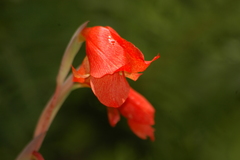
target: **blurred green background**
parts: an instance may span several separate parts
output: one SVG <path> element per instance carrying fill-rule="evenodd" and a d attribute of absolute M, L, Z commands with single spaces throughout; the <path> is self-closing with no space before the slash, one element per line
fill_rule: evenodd
<path fill-rule="evenodd" d="M 124 118 L 120 122 L 115 128 L 110 127 L 107 119 L 106 108 L 100 104 L 90 89 L 80 89 L 73 92 L 62 106 L 48 133 L 40 151 L 47 160 L 157 160 L 240 160 L 240 154 L 240 15 L 240 0 L 140 0 L 136 1 L 125 0 L 16 0 L 0 0 L 0 7 L 0 146 L 0 159 L 7 160 L 14 159 L 26 144 L 31 140 L 35 125 L 43 108 L 54 91 L 55 85 L 55 79 L 63 52 L 71 37 L 79 25 L 90 19 L 89 26 L 101 25 L 113 27 L 122 37 L 135 44 L 144 54 L 148 61 L 160 52 L 161 58 L 153 63 L 136 82 L 129 81 L 134 88 L 146 97 L 156 108 L 155 142 L 139 139 L 130 131 Z M 84 46 L 74 61 L 75 66 L 81 63 L 84 54 Z"/>

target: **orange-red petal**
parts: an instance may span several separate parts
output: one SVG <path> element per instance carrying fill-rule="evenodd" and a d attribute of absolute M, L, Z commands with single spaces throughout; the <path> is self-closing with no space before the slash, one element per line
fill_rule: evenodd
<path fill-rule="evenodd" d="M 74 82 L 85 83 L 86 81 L 86 77 L 87 79 L 90 75 L 89 74 L 90 71 L 88 58 L 86 57 L 85 57 L 79 69 L 77 70 L 73 67 L 72 66 L 73 80 Z"/>
<path fill-rule="evenodd" d="M 121 68 L 123 70 L 131 73 L 142 72 L 154 61 L 160 57 L 159 55 L 155 56 L 151 61 L 146 61 L 144 60 L 144 56 L 140 50 L 134 45 L 130 42 L 120 37 L 115 30 L 114 30 L 110 27 L 106 27 L 111 33 L 112 37 L 118 42 L 123 49 L 125 53 L 126 58 L 127 56 L 127 61 L 126 65 Z"/>
<path fill-rule="evenodd" d="M 44 160 L 43 156 L 38 152 L 37 151 L 33 151 L 32 153 L 31 160 Z"/>
<path fill-rule="evenodd" d="M 140 94 L 131 88 L 127 99 L 123 105 L 119 108 L 120 113 L 129 120 L 132 120 L 139 123 L 144 124 L 153 125 L 154 123 L 154 118 L 155 110 L 148 100 Z"/>
<path fill-rule="evenodd" d="M 111 126 L 113 127 L 118 123 L 120 119 L 120 115 L 118 109 L 110 107 L 107 107 L 108 115 L 108 119 Z"/>
<path fill-rule="evenodd" d="M 96 27 L 86 28 L 80 33 L 85 37 L 86 41 L 86 50 L 90 65 L 91 70 L 90 72 L 91 76 L 96 77 L 94 78 L 99 78 L 107 74 L 112 74 L 119 71 L 125 71 L 131 73 L 135 73 L 144 71 L 150 64 L 153 61 L 159 58 L 159 54 L 150 61 L 145 61 L 144 56 L 140 50 L 131 43 L 120 37 L 116 31 L 110 27 L 94 26 Z"/>
<path fill-rule="evenodd" d="M 154 128 L 151 127 L 151 125 L 144 124 L 138 123 L 132 120 L 128 120 L 128 123 L 131 129 L 138 137 L 142 139 L 147 139 L 145 138 L 150 137 L 151 141 L 154 141 L 155 140 L 154 133 Z"/>
<path fill-rule="evenodd" d="M 131 79 L 135 81 L 143 74 L 141 73 L 134 73 L 124 72 L 126 77 Z"/>
<path fill-rule="evenodd" d="M 94 78 L 99 78 L 107 74 L 112 74 L 118 70 L 120 68 L 126 64 L 127 60 L 125 53 L 123 49 L 119 43 L 115 40 L 117 39 L 113 39 L 110 32 L 106 27 L 96 26 L 97 27 L 86 28 L 82 31 L 82 35 L 85 37 L 86 41 L 86 47 L 87 57 L 88 55 L 91 70 L 90 72 L 91 76 L 96 77 Z"/>
<path fill-rule="evenodd" d="M 123 73 L 122 72 L 118 72 L 111 75 L 106 75 L 101 78 L 97 78 L 91 77 L 90 80 L 90 84 L 92 89 L 94 93 L 97 97 L 101 103 L 108 107 L 112 107 L 117 108 L 121 106 L 125 101 L 127 98 L 129 93 L 130 87 Z"/>

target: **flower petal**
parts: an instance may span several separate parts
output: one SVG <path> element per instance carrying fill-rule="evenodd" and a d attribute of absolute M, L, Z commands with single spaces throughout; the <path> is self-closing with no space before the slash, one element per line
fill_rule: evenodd
<path fill-rule="evenodd" d="M 99 78 L 107 74 L 112 74 L 118 70 L 120 68 L 125 65 L 126 65 L 127 60 L 125 54 L 125 52 L 121 46 L 117 41 L 116 39 L 113 39 L 110 32 L 106 27 L 96 26 L 97 27 L 86 28 L 82 31 L 82 35 L 86 38 L 86 49 L 87 55 L 89 59 L 91 71 L 90 72 L 91 76 L 98 78 Z M 114 38 L 118 38 L 120 37 L 116 37 Z"/>
<path fill-rule="evenodd" d="M 136 52 L 133 52 L 131 48 L 130 50 L 130 47 L 126 47 L 128 48 L 124 48 L 126 53 L 128 53 L 127 55 L 129 63 L 123 67 L 122 66 L 122 70 L 132 73 L 142 72 L 146 70 L 151 63 L 160 57 L 159 55 L 155 56 L 151 61 L 145 61 L 145 60 L 138 57 L 137 58 L 137 54 L 136 54 L 138 49 L 135 50 Z M 128 42 L 129 45 L 134 45 L 132 44 Z M 139 51 L 140 53 L 140 50 Z"/>
<path fill-rule="evenodd" d="M 110 27 L 106 27 L 111 33 L 112 37 L 119 43 L 124 50 L 126 56 L 128 60 L 127 66 L 126 64 L 122 69 L 123 71 L 132 72 L 130 73 L 138 72 L 142 72 L 154 61 L 160 57 L 159 55 L 155 56 L 151 61 L 146 61 L 144 60 L 144 56 L 140 50 L 134 45 L 130 42 L 120 37 L 115 30 Z"/>
<path fill-rule="evenodd" d="M 140 94 L 131 88 L 127 99 L 124 103 L 119 109 L 120 113 L 129 120 L 132 120 L 138 123 L 153 125 L 154 123 L 154 118 L 155 110 L 148 100 Z"/>
<path fill-rule="evenodd" d="M 135 81 L 143 74 L 141 73 L 134 73 L 124 72 L 126 77 L 127 77 Z"/>
<path fill-rule="evenodd" d="M 101 78 L 97 78 L 91 77 L 90 82 L 91 87 L 94 93 L 97 97 L 101 103 L 108 107 L 112 107 L 116 108 L 121 106 L 125 101 L 127 98 L 129 93 L 130 87 L 123 73 L 122 72 L 118 72 L 111 75 L 105 75 L 105 76 Z"/>
<path fill-rule="evenodd" d="M 113 127 L 118 123 L 120 119 L 120 115 L 118 109 L 110 107 L 107 107 L 108 115 L 109 122 L 112 127 Z"/>
<path fill-rule="evenodd" d="M 150 137 L 151 141 L 154 141 L 155 140 L 154 133 L 154 129 L 149 125 L 138 123 L 132 120 L 128 120 L 128 123 L 131 129 L 138 137 L 142 139 L 146 139 L 148 135 Z"/>
<path fill-rule="evenodd" d="M 44 160 L 43 156 L 38 152 L 37 151 L 33 151 L 32 153 L 31 160 Z"/>
<path fill-rule="evenodd" d="M 89 74 L 90 70 L 89 66 L 89 62 L 87 57 L 85 57 L 79 69 L 77 70 L 73 67 L 72 66 L 73 80 L 74 82 L 85 83 L 86 83 L 86 77 L 87 79 L 90 75 Z"/>

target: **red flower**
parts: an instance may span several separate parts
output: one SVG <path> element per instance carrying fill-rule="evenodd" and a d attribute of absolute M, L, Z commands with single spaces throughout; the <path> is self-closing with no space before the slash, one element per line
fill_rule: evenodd
<path fill-rule="evenodd" d="M 128 121 L 128 123 L 132 131 L 139 137 L 143 139 L 146 139 L 148 135 L 153 142 L 154 140 L 154 130 L 151 125 L 154 125 L 154 116 L 155 110 L 149 102 L 141 95 L 137 92 L 132 89 L 130 89 L 129 95 L 128 97 L 121 107 L 117 108 L 114 108 L 108 107 L 108 116 L 110 125 L 114 127 L 120 119 L 120 116 L 119 111 Z"/>
<path fill-rule="evenodd" d="M 131 43 L 120 37 L 115 30 L 110 27 L 105 27 L 97 26 L 95 27 L 85 28 L 81 33 L 80 38 L 85 38 L 86 42 L 86 49 L 87 55 L 84 60 L 82 64 L 78 70 L 73 69 L 74 81 L 76 82 L 83 83 L 91 87 L 94 93 L 102 104 L 106 105 L 108 107 L 112 107 L 117 108 L 123 104 L 126 100 L 129 94 L 130 87 L 125 77 L 127 77 L 133 80 L 137 80 L 141 73 L 151 64 L 151 62 L 159 58 L 159 54 L 150 61 L 145 61 L 142 52 Z"/>

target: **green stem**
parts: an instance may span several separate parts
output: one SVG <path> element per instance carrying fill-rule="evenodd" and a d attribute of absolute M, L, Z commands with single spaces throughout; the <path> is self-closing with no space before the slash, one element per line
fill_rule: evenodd
<path fill-rule="evenodd" d="M 47 132 L 54 118 L 65 100 L 71 92 L 72 90 L 83 87 L 83 86 L 79 84 L 77 85 L 76 86 L 72 80 L 72 73 L 61 86 L 57 86 L 56 90 L 54 94 L 47 104 L 40 117 L 36 127 L 33 139 L 29 142 L 29 143 L 22 151 L 19 155 L 16 160 L 30 160 L 30 156 L 31 154 L 34 150 L 37 151 L 39 150 Z"/>
<path fill-rule="evenodd" d="M 73 60 L 80 48 L 84 40 L 81 36 L 81 31 L 86 27 L 88 22 L 85 22 L 76 30 L 69 43 L 64 53 L 59 70 L 56 80 L 56 89 L 53 96 L 51 98 L 45 107 L 40 117 L 35 130 L 33 139 L 29 142 L 29 143 L 22 151 L 19 155 L 16 160 L 29 160 L 31 159 L 31 155 L 33 151 L 38 151 L 51 124 L 54 118 L 65 100 L 72 90 L 77 88 L 84 87 L 84 86 L 79 84 L 77 85 L 76 86 L 72 80 L 73 78 L 72 74 L 71 74 L 67 77 L 68 74 L 72 64 Z"/>
<path fill-rule="evenodd" d="M 35 130 L 34 137 L 35 137 L 47 131 L 53 120 L 56 114 L 67 97 L 73 89 L 76 89 L 76 84 L 75 86 L 72 80 L 72 75 L 70 75 L 67 79 L 62 85 L 62 86 L 56 88 L 55 94 L 52 97 L 43 111 L 41 115 Z M 77 87 L 79 88 L 83 86 L 78 85 Z"/>

